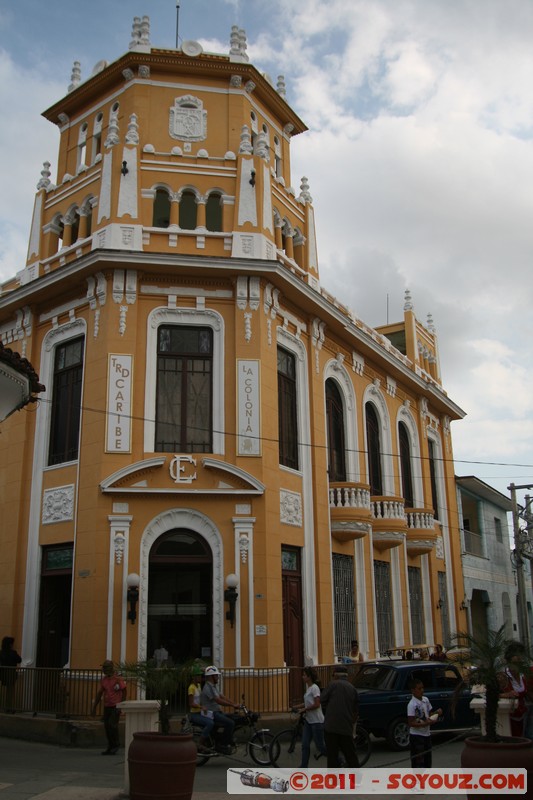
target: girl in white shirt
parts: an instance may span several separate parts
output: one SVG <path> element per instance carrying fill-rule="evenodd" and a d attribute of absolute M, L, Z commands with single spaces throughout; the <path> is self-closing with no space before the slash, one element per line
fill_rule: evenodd
<path fill-rule="evenodd" d="M 304 694 L 304 703 L 297 707 L 304 709 L 304 725 L 302 737 L 302 757 L 300 767 L 304 768 L 308 767 L 310 754 L 311 742 L 314 740 L 319 753 L 326 756 L 326 749 L 324 739 L 324 717 L 320 703 L 320 690 L 316 682 L 317 678 L 315 671 L 310 667 L 303 668 L 303 676 L 306 686 L 306 690 Z"/>

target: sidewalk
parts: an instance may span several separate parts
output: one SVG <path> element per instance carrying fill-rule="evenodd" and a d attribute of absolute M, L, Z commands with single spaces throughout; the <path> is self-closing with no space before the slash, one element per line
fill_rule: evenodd
<path fill-rule="evenodd" d="M 125 755 L 122 748 L 116 756 L 102 757 L 101 747 L 79 748 L 0 738 L 0 800 L 126 800 L 123 790 L 124 782 Z M 227 769 L 235 765 L 225 758 L 196 770 L 194 800 L 227 800 L 226 785 Z M 434 742 L 434 767 L 458 767 L 460 762 L 461 742 Z M 369 766 L 409 766 L 409 756 L 405 753 L 391 752 L 383 742 L 376 742 Z M 239 800 L 251 800 L 259 795 L 239 795 Z M 254 764 L 242 762 L 238 765 L 260 770 Z M 394 800 L 398 800 L 408 795 L 396 795 Z M 366 795 L 375 799 L 377 795 Z M 441 795 L 432 795 L 435 799 Z"/>

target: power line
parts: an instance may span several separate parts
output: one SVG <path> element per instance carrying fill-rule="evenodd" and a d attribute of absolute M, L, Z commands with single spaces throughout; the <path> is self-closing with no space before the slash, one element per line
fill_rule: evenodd
<path fill-rule="evenodd" d="M 533 470 L 533 464 L 449 458 L 442 456 L 434 456 L 433 460 L 445 464 L 460 464 L 516 468 Z M 145 423 L 156 424 L 155 419 L 137 415 L 118 414 L 104 409 L 80 405 L 81 411 L 99 414 L 104 416 Z M 236 438 L 243 434 L 229 430 L 221 430 L 189 425 L 187 430 L 202 432 L 210 432 L 224 436 Z M 297 443 L 299 447 L 304 447 L 319 451 L 327 451 L 327 444 L 321 445 L 314 443 L 299 441 Z M 247 435 L 247 438 L 266 443 L 279 444 L 279 437 L 253 436 Z M 361 448 L 357 449 L 345 447 L 345 452 L 356 455 L 367 454 L 367 450 Z M 412 458 L 421 461 L 430 461 L 430 457 L 416 453 L 411 453 Z M 399 454 L 381 450 L 380 455 L 395 459 L 399 459 Z M 51 399 L 38 398 L 38 403 L 53 404 Z M 385 473 L 386 477 L 398 478 L 400 473 Z M 24 410 L 30 410 L 27 405 Z M 486 476 L 493 478 L 498 476 Z"/>

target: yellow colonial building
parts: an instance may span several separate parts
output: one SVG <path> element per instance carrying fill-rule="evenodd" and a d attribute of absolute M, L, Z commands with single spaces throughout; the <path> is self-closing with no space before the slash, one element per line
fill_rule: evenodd
<path fill-rule="evenodd" d="M 26 265 L 0 289 L 0 334 L 2 343 L 30 360 L 45 387 L 38 402 L 3 421 L 0 430 L 0 614 L 3 635 L 14 635 L 25 665 L 95 667 L 105 658 L 143 658 L 163 646 L 175 662 L 197 656 L 224 667 L 267 667 L 327 663 L 347 653 L 354 637 L 368 658 L 394 647 L 441 641 L 465 623 L 459 605 L 463 592 L 450 422 L 464 415 L 442 389 L 435 330 L 417 320 L 408 293 L 402 322 L 371 329 L 324 289 L 319 276 L 313 205 L 307 177 L 292 188 L 291 137 L 305 134 L 305 126 L 286 101 L 283 75 L 274 83 L 248 62 L 244 31 L 232 29 L 229 55 L 205 53 L 197 41 L 185 41 L 179 51 L 152 47 L 148 18 L 135 18 L 129 50 L 114 62 L 99 62 L 85 81 L 76 62 L 67 94 L 43 114 L 60 132 L 56 182 L 46 161 L 37 188 Z"/>

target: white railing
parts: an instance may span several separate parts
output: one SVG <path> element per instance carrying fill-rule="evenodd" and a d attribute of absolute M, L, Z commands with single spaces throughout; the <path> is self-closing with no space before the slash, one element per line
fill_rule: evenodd
<path fill-rule="evenodd" d="M 345 485 L 329 487 L 329 502 L 330 508 L 345 508 L 370 509 L 370 492 L 367 488 L 353 484 L 345 484 Z"/>
<path fill-rule="evenodd" d="M 404 502 L 396 498 L 383 498 L 372 500 L 371 505 L 372 515 L 374 519 L 398 519 L 405 520 L 405 513 Z"/>
<path fill-rule="evenodd" d="M 419 510 L 406 510 L 407 523 L 408 529 L 415 529 L 434 530 L 434 517 L 431 512 Z"/>

